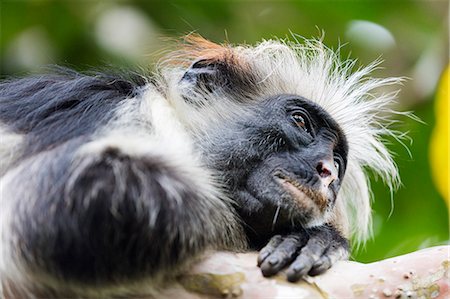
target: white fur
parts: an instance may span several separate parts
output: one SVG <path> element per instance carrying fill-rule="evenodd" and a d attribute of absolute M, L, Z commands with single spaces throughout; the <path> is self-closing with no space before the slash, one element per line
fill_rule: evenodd
<path fill-rule="evenodd" d="M 166 99 L 150 85 L 137 99 L 131 99 L 127 101 L 117 110 L 117 115 L 111 123 L 97 133 L 93 141 L 82 146 L 78 151 L 78 157 L 95 156 L 101 154 L 106 148 L 117 148 L 122 153 L 134 157 L 149 157 L 160 162 L 174 170 L 177 174 L 190 188 L 198 190 L 197 196 L 205 199 L 197 201 L 197 205 L 207 205 L 218 211 L 228 208 L 227 204 L 231 201 L 223 195 L 220 187 L 211 172 L 202 164 L 201 158 L 194 148 L 192 137 L 185 128 L 171 102 L 170 98 Z M 180 205 L 182 201 L 177 191 L 169 189 L 176 183 L 167 181 L 161 183 L 174 199 L 179 198 Z M 243 242 L 238 240 L 238 231 L 228 233 L 230 241 L 238 244 Z M 201 233 L 206 234 L 221 233 L 215 229 Z M 151 215 L 151 220 L 157 218 L 156 213 Z M 204 214 L 204 219 L 210 219 L 209 215 Z M 223 227 L 213 223 L 211 227 Z M 211 208 L 205 208 L 200 210 L 207 211 Z M 226 244 L 216 244 L 220 247 Z M 229 219 L 231 224 L 235 220 Z M 121 178 L 120 174 L 115 178 Z"/>
<path fill-rule="evenodd" d="M 20 145 L 23 140 L 23 135 L 14 133 L 0 125 L 0 175 L 3 175 L 9 165 L 14 161 L 18 151 L 20 151 Z"/>

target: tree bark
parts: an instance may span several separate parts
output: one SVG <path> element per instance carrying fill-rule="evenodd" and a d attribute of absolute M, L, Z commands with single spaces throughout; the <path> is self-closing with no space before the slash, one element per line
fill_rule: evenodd
<path fill-rule="evenodd" d="M 264 278 L 256 264 L 256 253 L 244 253 L 238 254 L 223 252 L 212 253 L 205 259 L 192 268 L 188 273 L 179 278 L 178 283 L 163 292 L 159 298 L 184 298 L 188 299 L 207 298 L 240 298 L 244 299 L 271 298 L 295 298 L 299 299 L 330 298 L 450 298 L 450 246 L 439 246 L 425 249 L 401 256 L 367 264 L 348 261 L 340 261 L 324 274 L 316 277 L 309 277 L 297 283 L 288 283 L 283 273 L 271 278 Z"/>

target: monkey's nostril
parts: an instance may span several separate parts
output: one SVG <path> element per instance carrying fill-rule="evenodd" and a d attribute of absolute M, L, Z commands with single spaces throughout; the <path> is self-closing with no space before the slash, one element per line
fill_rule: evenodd
<path fill-rule="evenodd" d="M 338 172 L 332 161 L 326 160 L 322 160 L 317 164 L 316 168 L 317 172 L 321 179 L 322 185 L 323 183 L 324 188 L 329 188 L 329 187 L 338 177 Z"/>
<path fill-rule="evenodd" d="M 316 168 L 317 171 L 319 175 L 323 178 L 325 178 L 331 176 L 332 172 L 331 171 L 323 162 L 319 162 Z"/>
<path fill-rule="evenodd" d="M 330 177 L 334 175 L 334 172 L 333 165 L 330 164 L 326 162 L 322 162 L 322 161 L 318 163 L 316 168 L 317 172 L 321 178 L 326 178 Z"/>

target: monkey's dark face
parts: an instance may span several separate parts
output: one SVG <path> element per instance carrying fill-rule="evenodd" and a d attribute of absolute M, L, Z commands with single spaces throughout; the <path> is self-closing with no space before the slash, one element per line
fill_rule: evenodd
<path fill-rule="evenodd" d="M 232 124 L 227 124 L 219 131 L 221 136 L 216 139 L 213 150 L 214 154 L 211 161 L 216 169 L 222 173 L 226 183 L 231 191 L 233 199 L 237 201 L 238 210 L 252 230 L 262 237 L 266 235 L 273 235 L 274 231 L 289 230 L 293 227 L 308 227 L 321 224 L 334 206 L 347 163 L 347 143 L 344 135 L 330 115 L 317 105 L 296 95 L 278 95 L 258 103 L 249 114 Z"/>

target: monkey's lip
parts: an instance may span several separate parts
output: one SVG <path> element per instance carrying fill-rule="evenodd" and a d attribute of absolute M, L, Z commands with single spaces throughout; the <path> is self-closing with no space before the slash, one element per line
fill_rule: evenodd
<path fill-rule="evenodd" d="M 304 186 L 290 176 L 284 173 L 280 172 L 276 172 L 275 177 L 282 188 L 289 192 L 296 201 L 303 203 L 307 200 L 314 202 L 321 210 L 325 209 L 327 205 L 327 201 L 325 197 L 320 193 L 312 190 Z"/>

